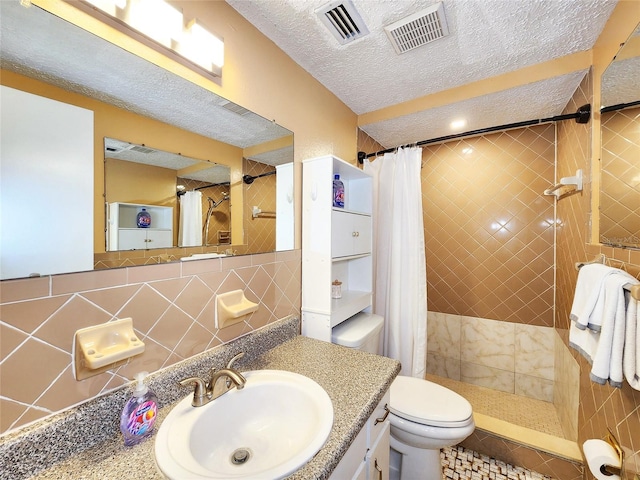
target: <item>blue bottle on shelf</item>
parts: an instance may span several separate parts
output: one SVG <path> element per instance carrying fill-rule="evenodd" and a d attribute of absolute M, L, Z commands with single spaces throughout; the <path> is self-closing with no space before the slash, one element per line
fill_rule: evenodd
<path fill-rule="evenodd" d="M 148 213 L 144 207 L 137 215 L 137 227 L 140 228 L 149 228 L 151 225 L 151 217 L 149 213 L 149 211 Z"/>
<path fill-rule="evenodd" d="M 333 207 L 344 208 L 344 198 L 345 196 L 344 185 L 340 178 L 339 174 L 335 174 L 333 182 Z"/>

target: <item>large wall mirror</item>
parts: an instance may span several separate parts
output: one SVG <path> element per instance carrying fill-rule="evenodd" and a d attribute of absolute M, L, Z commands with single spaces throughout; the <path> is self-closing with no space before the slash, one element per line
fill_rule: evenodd
<path fill-rule="evenodd" d="M 620 50 L 602 76 L 601 155 L 601 170 L 599 240 L 601 244 L 631 248 L 640 248 L 640 24 Z"/>
<path fill-rule="evenodd" d="M 61 171 L 59 188 L 50 171 L 70 168 L 60 160 L 68 153 L 57 154 L 52 144 L 32 156 L 33 162 L 20 177 L 13 176 L 6 161 L 3 139 L 2 186 L 13 185 L 13 192 L 29 192 L 32 201 L 2 197 L 1 262 L 12 258 L 16 269 L 2 273 L 1 279 L 173 261 L 219 255 L 260 253 L 293 248 L 293 137 L 292 132 L 205 89 L 163 69 L 37 7 L 25 8 L 17 2 L 0 2 L 1 29 L 0 56 L 3 114 L 5 109 L 5 90 L 48 100 L 54 114 L 35 109 L 32 115 L 47 125 L 60 125 L 58 106 L 80 110 L 79 118 L 91 117 L 89 141 L 80 146 L 79 162 L 92 163 L 88 173 L 74 175 L 78 185 L 91 186 L 86 202 Z M 77 226 L 76 230 L 61 231 L 62 243 L 75 246 L 70 250 L 85 253 L 82 262 L 68 257 L 47 238 L 54 236 L 54 227 L 42 232 L 33 220 L 44 213 L 56 225 Z M 159 244 L 147 226 L 139 226 L 134 222 L 142 209 L 151 216 L 151 228 L 170 231 Z M 143 244 L 122 242 L 117 238 L 118 221 L 132 221 L 123 228 L 130 228 L 132 237 L 144 237 Z M 9 246 L 21 245 L 28 238 L 35 238 L 26 251 L 13 254 Z M 55 138 L 65 138 L 64 144 L 77 142 L 82 135 L 54 133 Z M 79 214 L 78 204 L 92 203 L 93 212 Z M 47 185 L 46 195 L 38 196 L 32 185 Z M 46 143 L 33 135 L 25 141 L 33 145 Z M 26 131 L 36 123 L 26 119 Z M 13 224 L 5 224 L 5 218 L 17 218 Z M 49 265 L 50 258 L 56 258 L 56 265 Z M 200 206 L 192 201 L 198 197 Z M 163 160 L 148 161 L 152 157 Z"/>

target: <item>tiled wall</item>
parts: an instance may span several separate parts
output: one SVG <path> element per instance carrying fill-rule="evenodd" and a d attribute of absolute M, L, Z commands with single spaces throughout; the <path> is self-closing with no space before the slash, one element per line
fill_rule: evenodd
<path fill-rule="evenodd" d="M 257 178 L 252 184 L 243 184 L 244 194 L 244 220 L 246 252 L 275 250 L 275 215 L 266 215 L 253 219 L 252 210 L 253 206 L 258 206 L 263 212 L 276 212 L 276 175 Z M 273 171 L 275 167 L 244 159 L 243 164 L 243 173 L 254 176 Z"/>
<path fill-rule="evenodd" d="M 621 245 L 640 244 L 640 190 L 638 186 L 638 162 L 640 158 L 640 107 L 611 112 L 602 115 L 602 142 L 600 212 L 600 241 L 604 243 Z"/>
<path fill-rule="evenodd" d="M 553 400 L 554 356 L 554 332 L 552 328 L 455 315 L 429 311 L 427 329 L 428 348 L 427 367 L 428 373 L 498 390 L 549 402 Z"/>
<path fill-rule="evenodd" d="M 603 438 L 609 427 L 627 451 L 627 466 L 631 471 L 640 472 L 640 392 L 633 390 L 625 381 L 621 389 L 598 385 L 589 380 L 590 365 L 582 356 L 567 346 L 570 310 L 577 278 L 577 272 L 574 267 L 575 262 L 592 259 L 602 252 L 617 267 L 622 261 L 631 275 L 640 275 L 640 250 L 621 249 L 590 244 L 591 186 L 590 152 L 591 136 L 600 134 L 591 130 L 592 124 L 580 125 L 573 122 L 563 122 L 558 130 L 558 177 L 574 175 L 576 169 L 583 168 L 586 181 L 583 193 L 564 198 L 558 202 L 557 264 L 556 329 L 566 348 L 578 363 L 580 372 L 579 383 L 578 440 L 580 445 L 588 438 Z M 592 89 L 591 77 L 587 76 L 566 108 L 565 113 L 575 112 L 578 106 L 590 102 Z"/>
<path fill-rule="evenodd" d="M 1 432 L 17 427 L 121 386 L 140 371 L 155 371 L 291 314 L 300 314 L 300 277 L 301 260 L 299 250 L 294 251 L 118 269 L 0 282 L 0 388 Z M 77 329 L 132 316 L 134 328 L 146 346 L 145 352 L 117 369 L 79 382 L 74 379 L 72 367 L 72 346 L 74 333 Z M 214 303 L 216 294 L 243 288 L 249 300 L 259 303 L 259 310 L 242 323 L 220 330 L 214 327 Z"/>
<path fill-rule="evenodd" d="M 423 147 L 422 189 L 425 233 L 429 310 L 528 325 L 553 326 L 554 209 L 552 198 L 541 194 L 554 183 L 555 141 L 555 125 L 547 124 Z"/>
<path fill-rule="evenodd" d="M 580 394 L 580 367 L 556 329 L 554 336 L 554 391 L 553 402 L 560 421 L 565 438 L 575 441 L 578 439 L 578 418 Z"/>

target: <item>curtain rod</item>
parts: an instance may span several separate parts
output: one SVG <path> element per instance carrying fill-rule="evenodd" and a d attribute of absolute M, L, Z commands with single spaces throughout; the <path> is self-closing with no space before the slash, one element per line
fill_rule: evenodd
<path fill-rule="evenodd" d="M 627 103 L 623 103 L 609 106 L 601 108 L 601 113 L 603 113 L 620 110 L 631 107 L 640 105 L 640 99 L 639 101 L 635 101 Z"/>
<path fill-rule="evenodd" d="M 541 119 L 537 119 L 490 127 L 470 131 L 421 141 L 415 143 L 416 146 L 420 146 L 435 143 L 482 134 L 534 125 L 571 119 L 575 119 L 577 123 L 584 124 L 588 123 L 591 112 L 591 104 L 582 105 L 575 113 L 555 116 Z M 399 147 L 395 147 L 372 153 L 358 152 L 358 163 L 363 164 L 365 158 L 370 158 L 378 155 L 395 151 Z M 408 145 L 414 145 L 413 143 Z"/>

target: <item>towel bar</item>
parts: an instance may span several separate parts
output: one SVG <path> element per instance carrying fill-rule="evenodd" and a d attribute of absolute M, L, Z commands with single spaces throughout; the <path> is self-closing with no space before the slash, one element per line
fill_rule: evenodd
<path fill-rule="evenodd" d="M 590 261 L 580 262 L 575 262 L 575 269 L 578 270 L 584 266 L 589 264 L 598 263 L 605 264 L 607 260 L 605 254 L 599 254 L 597 257 Z M 631 297 L 640 302 L 640 283 L 634 284 L 629 283 L 623 286 L 624 289 L 630 291 Z"/>

